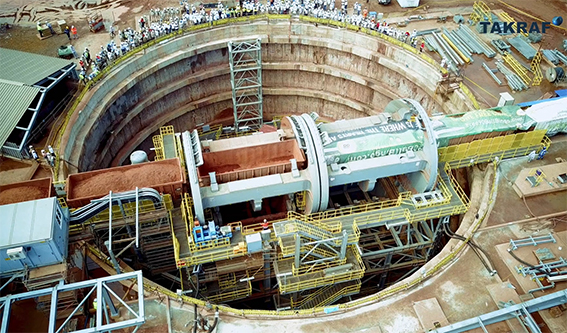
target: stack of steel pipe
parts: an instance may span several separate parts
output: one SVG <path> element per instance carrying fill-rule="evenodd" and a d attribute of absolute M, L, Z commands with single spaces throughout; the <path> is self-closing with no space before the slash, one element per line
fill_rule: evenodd
<path fill-rule="evenodd" d="M 456 61 L 453 61 L 451 57 L 439 44 L 434 36 L 429 36 L 429 35 L 424 37 L 427 43 L 444 59 L 447 65 L 450 70 L 456 73 L 458 72 L 457 65 Z"/>
<path fill-rule="evenodd" d="M 460 46 L 462 46 L 471 56 L 475 53 L 471 46 L 459 35 L 457 30 L 452 30 L 454 31 L 449 31 L 450 36 L 459 42 Z"/>
<path fill-rule="evenodd" d="M 556 65 L 559 63 L 559 59 L 558 58 L 553 50 L 547 50 L 543 49 L 542 52 L 543 56 L 547 58 L 550 62 Z"/>
<path fill-rule="evenodd" d="M 485 69 L 489 74 L 496 82 L 499 85 L 503 84 L 502 83 L 500 79 L 496 76 L 492 69 L 490 69 L 486 63 L 483 63 L 483 66 Z"/>
<path fill-rule="evenodd" d="M 440 32 L 440 29 L 438 28 L 433 28 L 435 29 L 430 29 L 418 31 L 416 32 L 416 36 L 421 36 L 425 35 L 430 34 L 433 32 Z"/>
<path fill-rule="evenodd" d="M 438 34 L 434 32 L 432 34 L 437 42 L 445 52 L 445 53 L 449 55 L 451 59 L 455 64 L 462 65 L 465 63 L 461 58 L 442 37 Z"/>
<path fill-rule="evenodd" d="M 557 59 L 564 63 L 566 66 L 567 64 L 567 56 L 566 56 L 558 50 L 556 48 L 554 51 L 554 55 L 555 55 Z"/>
<path fill-rule="evenodd" d="M 477 51 L 482 51 L 478 53 L 484 53 L 487 57 L 492 58 L 496 56 L 496 52 L 488 45 L 467 26 L 462 24 L 459 26 L 459 30 L 461 30 L 464 32 L 463 36 L 470 42 L 475 45 Z"/>
<path fill-rule="evenodd" d="M 460 41 L 452 35 L 450 31 L 444 27 L 443 28 L 443 32 L 442 36 L 450 41 L 450 46 L 453 47 L 460 57 L 466 62 L 474 62 L 473 58 L 472 60 L 472 55 L 466 47 L 464 47 Z"/>
<path fill-rule="evenodd" d="M 497 67 L 504 75 L 506 77 L 508 86 L 514 91 L 517 91 L 526 90 L 529 88 L 526 84 L 518 75 L 507 68 L 502 61 L 496 61 L 496 65 Z"/>
<path fill-rule="evenodd" d="M 476 54 L 480 54 L 484 53 L 482 48 L 464 29 L 460 28 L 456 30 L 455 31 L 455 32 L 462 40 L 464 44 L 468 46 L 471 50 L 471 52 Z"/>

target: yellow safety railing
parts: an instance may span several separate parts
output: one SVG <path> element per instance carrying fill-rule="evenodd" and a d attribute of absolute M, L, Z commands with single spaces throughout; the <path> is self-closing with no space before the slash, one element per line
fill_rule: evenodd
<path fill-rule="evenodd" d="M 463 206 L 467 207 L 467 210 L 470 205 L 470 201 L 468 197 L 462 188 L 459 184 L 452 172 L 451 167 L 449 163 L 448 162 L 445 166 L 444 170 L 447 175 L 448 176 L 451 183 L 451 186 L 453 189 L 457 194 Z"/>
<path fill-rule="evenodd" d="M 479 110 L 480 106 L 478 102 L 470 90 L 466 85 L 461 82 L 460 82 L 459 86 L 461 90 L 469 99 L 472 103 L 475 108 Z"/>
<path fill-rule="evenodd" d="M 529 76 L 527 71 L 512 55 L 507 53 L 502 56 L 504 60 L 524 82 L 528 86 L 532 81 Z"/>
<path fill-rule="evenodd" d="M 316 291 L 312 292 L 306 297 L 296 302 L 292 296 L 290 299 L 290 307 L 293 309 L 301 308 L 308 304 L 317 298 L 323 295 L 334 288 L 334 285 L 329 285 L 320 288 Z"/>
<path fill-rule="evenodd" d="M 485 2 L 481 1 L 475 1 L 473 4 L 473 9 L 479 16 L 481 15 L 486 18 L 489 22 L 493 22 L 490 8 L 488 6 Z"/>
<path fill-rule="evenodd" d="M 62 209 L 63 208 L 68 208 L 67 203 L 64 197 L 59 197 L 58 200 L 58 202 Z"/>
<path fill-rule="evenodd" d="M 175 134 L 174 130 L 174 126 L 170 125 L 166 126 L 164 126 L 160 127 L 160 135 L 173 135 Z"/>
<path fill-rule="evenodd" d="M 176 261 L 177 267 L 179 267 L 180 259 L 180 249 L 179 242 L 175 234 L 173 222 L 173 219 L 171 211 L 169 211 L 170 223 L 171 232 L 174 250 L 174 256 Z"/>
<path fill-rule="evenodd" d="M 250 281 L 238 282 L 234 287 L 229 290 L 222 290 L 215 294 L 207 296 L 209 302 L 217 303 L 230 301 L 235 300 L 246 297 L 252 294 L 252 289 Z"/>
<path fill-rule="evenodd" d="M 478 140 L 472 142 L 440 148 L 438 150 L 439 158 L 439 162 L 445 162 L 450 163 L 452 168 L 462 167 L 471 165 L 472 159 L 474 164 L 482 163 L 492 161 L 496 156 L 500 159 L 513 157 L 522 155 L 526 155 L 536 146 L 541 146 L 546 144 L 545 135 L 546 130 L 535 130 L 530 132 L 520 133 Z"/>
<path fill-rule="evenodd" d="M 235 273 L 231 272 L 231 273 L 224 274 L 219 276 L 218 277 L 219 288 L 222 289 L 232 288 L 238 284 Z"/>
<path fill-rule="evenodd" d="M 327 297 L 323 300 L 314 306 L 317 308 L 318 307 L 326 306 L 339 299 L 345 296 L 346 295 L 350 295 L 359 293 L 361 288 L 361 280 L 356 280 L 355 284 L 343 287 L 343 288 Z"/>
<path fill-rule="evenodd" d="M 478 23 L 481 19 L 480 15 L 475 11 L 474 11 L 470 14 L 469 19 L 472 21 L 476 23 Z"/>
<path fill-rule="evenodd" d="M 197 130 L 198 134 L 200 138 L 204 136 L 208 136 L 212 134 L 214 134 L 216 140 L 220 138 L 222 131 L 222 125 L 211 125 L 213 126 L 209 126 L 209 130 L 204 132 L 203 127 L 199 127 Z"/>
<path fill-rule="evenodd" d="M 412 194 L 410 191 L 400 193 L 397 199 L 394 199 L 352 206 L 344 207 L 339 209 L 329 210 L 322 212 L 313 213 L 309 215 L 305 218 L 306 221 L 325 220 L 339 217 L 347 215 L 351 215 L 369 212 L 370 211 L 379 210 L 387 208 L 400 206 L 406 199 L 411 198 Z"/>
<path fill-rule="evenodd" d="M 351 225 L 352 231 L 349 233 L 348 238 L 348 242 L 349 244 L 353 244 L 358 243 L 358 242 L 360 238 L 361 232 L 356 221 L 354 220 L 353 220 Z"/>
<path fill-rule="evenodd" d="M 307 193 L 304 191 L 299 192 L 295 193 L 296 205 L 299 210 L 303 210 L 305 208 L 306 202 L 306 194 Z"/>
<path fill-rule="evenodd" d="M 293 221 L 295 220 L 291 219 L 285 225 L 285 234 L 302 233 L 310 235 L 316 239 L 324 239 L 333 238 L 334 234 L 338 234 L 342 229 L 342 223 L 339 221 L 333 221 L 331 225 L 331 223 L 312 223 L 308 222 L 304 223 L 298 223 Z M 336 232 L 332 232 L 327 229 L 328 228 Z"/>
<path fill-rule="evenodd" d="M 329 218 L 321 219 L 314 219 L 312 215 L 306 215 L 298 213 L 294 211 L 288 211 L 287 218 L 288 221 L 292 221 L 294 220 L 301 221 L 319 228 L 332 233 L 339 233 L 342 229 L 342 225 L 340 221 L 333 221 Z"/>
<path fill-rule="evenodd" d="M 185 173 L 187 173 L 187 169 L 185 167 L 185 158 L 183 150 L 182 142 L 180 137 L 174 136 L 175 143 L 176 147 L 176 155 L 179 159 L 183 170 L 184 170 Z"/>
<path fill-rule="evenodd" d="M 184 266 L 191 266 L 206 263 L 214 262 L 222 260 L 225 260 L 245 255 L 247 253 L 246 248 L 242 249 L 237 246 L 232 247 L 226 247 L 217 249 L 214 251 L 198 251 L 193 253 L 189 256 L 184 258 L 180 258 L 180 263 Z"/>
<path fill-rule="evenodd" d="M 365 268 L 357 251 L 350 248 L 346 251 L 350 251 L 355 257 L 356 261 L 351 269 L 338 273 L 330 274 L 321 276 L 320 272 L 305 280 L 297 278 L 293 281 L 285 280 L 280 280 L 280 293 L 287 293 L 316 288 L 330 284 L 334 284 L 359 279 L 363 277 Z"/>
<path fill-rule="evenodd" d="M 160 135 L 155 135 L 157 136 L 153 136 L 152 140 L 154 145 L 155 159 L 155 161 L 165 160 L 165 156 L 163 148 L 163 137 Z"/>
<path fill-rule="evenodd" d="M 533 169 L 531 169 L 528 175 L 528 177 L 533 177 L 534 179 L 534 183 L 532 183 L 532 187 L 538 186 L 542 181 L 546 179 L 546 175 L 545 174 L 541 169 L 535 168 Z"/>
<path fill-rule="evenodd" d="M 364 227 L 370 224 L 377 224 L 384 221 L 391 221 L 399 219 L 404 219 L 410 211 L 406 208 L 400 209 L 389 210 L 384 212 L 380 211 L 375 213 L 371 213 L 367 215 L 360 217 L 355 218 L 354 220 L 359 227 Z"/>
<path fill-rule="evenodd" d="M 530 67 L 534 75 L 532 83 L 532 86 L 538 86 L 541 84 L 543 77 L 540 65 L 542 59 L 542 55 L 540 51 L 538 51 L 532 60 Z"/>

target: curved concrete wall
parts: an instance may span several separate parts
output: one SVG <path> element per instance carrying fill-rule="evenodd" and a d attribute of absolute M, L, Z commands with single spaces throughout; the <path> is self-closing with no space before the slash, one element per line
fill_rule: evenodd
<path fill-rule="evenodd" d="M 232 107 L 227 45 L 228 40 L 262 38 L 264 112 L 267 119 L 272 116 L 315 111 L 322 115 L 337 119 L 359 117 L 380 112 L 391 99 L 409 97 L 420 102 L 428 112 L 450 108 L 434 92 L 441 75 L 436 68 L 411 54 L 380 39 L 345 29 L 338 29 L 286 21 L 273 22 L 258 21 L 241 25 L 221 26 L 175 38 L 146 49 L 115 68 L 88 93 L 78 107 L 80 113 L 71 120 L 62 142 L 66 159 L 83 171 L 121 164 L 134 148 L 161 126 L 171 123 L 178 130 L 189 129 L 200 123 L 207 123 L 223 110 Z"/>

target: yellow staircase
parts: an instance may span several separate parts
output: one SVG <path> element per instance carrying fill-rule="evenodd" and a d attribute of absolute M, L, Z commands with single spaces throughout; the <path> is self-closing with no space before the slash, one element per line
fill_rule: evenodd
<path fill-rule="evenodd" d="M 320 288 L 316 291 L 311 293 L 306 297 L 295 303 L 292 297 L 291 299 L 291 307 L 294 309 L 305 309 L 321 307 L 330 305 L 343 297 L 356 294 L 360 291 L 361 285 L 361 280 L 357 279 L 357 280 L 340 283 L 327 286 Z"/>

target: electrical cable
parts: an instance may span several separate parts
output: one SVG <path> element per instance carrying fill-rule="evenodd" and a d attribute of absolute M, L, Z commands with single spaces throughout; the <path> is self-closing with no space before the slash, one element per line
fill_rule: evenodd
<path fill-rule="evenodd" d="M 209 327 L 208 332 L 208 333 L 212 333 L 214 329 L 215 329 L 218 323 L 219 319 L 219 312 L 218 307 L 216 307 L 215 312 L 215 318 L 212 326 Z"/>
<path fill-rule="evenodd" d="M 525 266 L 529 267 L 531 269 L 536 270 L 542 274 L 546 276 L 549 276 L 549 273 L 544 271 L 537 267 L 533 265 L 526 262 L 514 254 L 512 249 L 508 249 L 508 251 L 512 257 Z"/>
<path fill-rule="evenodd" d="M 489 273 L 490 275 L 494 275 L 495 270 L 490 268 L 492 267 L 485 261 L 484 257 L 480 254 L 479 250 L 483 252 L 486 257 L 486 253 L 475 244 L 473 245 L 471 242 L 471 240 L 467 241 L 463 236 L 452 233 L 449 228 L 447 224 L 444 224 L 444 230 L 447 236 L 451 238 L 457 239 L 466 242 L 473 250 L 483 265 Z"/>
<path fill-rule="evenodd" d="M 483 249 L 471 239 L 470 238 L 468 242 L 469 242 L 471 246 L 477 249 L 483 253 L 490 266 L 494 268 L 495 266 L 493 262 L 487 252 Z M 459 239 L 463 241 L 467 241 L 465 237 L 454 233 L 448 228 L 449 233 L 453 235 Z"/>
<path fill-rule="evenodd" d="M 198 304 L 194 303 L 194 316 L 195 316 L 193 329 L 193 333 L 197 333 L 197 326 L 198 316 L 197 309 L 197 305 Z"/>

